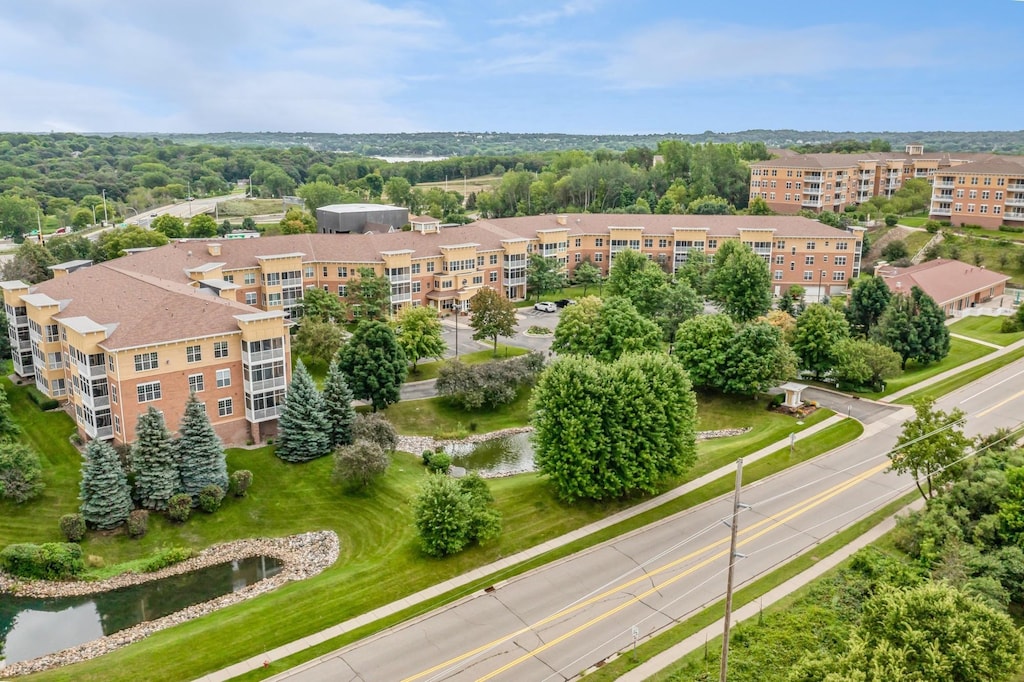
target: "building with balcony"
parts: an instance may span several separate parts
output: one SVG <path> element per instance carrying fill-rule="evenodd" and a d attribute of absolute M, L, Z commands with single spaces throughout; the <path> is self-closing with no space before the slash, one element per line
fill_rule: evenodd
<path fill-rule="evenodd" d="M 1 283 L 16 374 L 33 381 L 41 392 L 63 402 L 74 415 L 83 436 L 130 443 L 137 418 L 150 405 L 162 410 L 170 428 L 175 430 L 190 392 L 203 402 L 215 428 L 226 442 L 261 441 L 274 432 L 288 382 L 290 362 L 288 318 L 297 315 L 305 290 L 317 287 L 346 299 L 348 285 L 366 268 L 390 280 L 392 313 L 408 306 L 434 306 L 442 315 L 467 310 L 472 299 L 483 287 L 495 288 L 511 300 L 526 299 L 528 260 L 535 255 L 555 260 L 569 275 L 581 262 L 590 261 L 606 275 L 616 255 L 627 249 L 638 251 L 672 274 L 692 257 L 710 258 L 726 240 L 740 240 L 766 261 L 777 295 L 796 283 L 804 287 L 811 299 L 843 291 L 860 270 L 861 230 L 840 230 L 798 216 L 599 215 L 583 214 L 481 220 L 466 226 L 449 227 L 423 220 L 410 231 L 350 234 L 302 234 L 238 240 L 180 240 L 159 248 L 134 250 L 123 258 L 96 265 L 54 265 L 55 279 L 31 286 L 19 281 Z"/>
<path fill-rule="evenodd" d="M 276 420 L 282 404 L 289 375 L 289 338 L 284 310 L 267 311 L 235 301 L 233 286 L 202 287 L 179 281 L 152 277 L 118 267 L 125 259 L 69 271 L 57 266 L 54 279 L 31 286 L 19 281 L 0 282 L 8 315 L 8 335 L 17 342 L 15 373 L 32 380 L 39 391 L 62 402 L 74 418 L 82 437 L 131 443 L 138 416 L 152 405 L 163 412 L 169 428 L 175 431 L 191 392 L 203 403 L 215 429 L 226 443 L 258 442 L 276 432 Z"/>
<path fill-rule="evenodd" d="M 953 226 L 975 225 L 987 228 L 996 228 L 1002 225 L 1024 226 L 1024 157 L 1000 157 L 966 164 L 938 172 L 935 177 L 929 213 L 932 219 L 950 222 Z"/>
<path fill-rule="evenodd" d="M 922 145 L 907 145 L 904 152 L 865 152 L 853 153 L 791 154 L 751 164 L 750 198 L 762 197 L 772 210 L 785 214 L 797 213 L 801 210 L 842 212 L 847 206 L 861 204 L 876 196 L 892 197 L 908 179 L 917 178 L 932 180 L 938 172 L 965 164 L 1002 158 L 992 154 L 936 152 L 926 153 Z"/>

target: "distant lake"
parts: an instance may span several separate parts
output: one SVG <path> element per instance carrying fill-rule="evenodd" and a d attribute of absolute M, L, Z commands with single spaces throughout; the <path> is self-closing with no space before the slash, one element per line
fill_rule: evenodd
<path fill-rule="evenodd" d="M 374 156 L 370 158 L 380 159 L 390 163 L 418 161 L 435 161 L 448 159 L 448 156 Z"/>

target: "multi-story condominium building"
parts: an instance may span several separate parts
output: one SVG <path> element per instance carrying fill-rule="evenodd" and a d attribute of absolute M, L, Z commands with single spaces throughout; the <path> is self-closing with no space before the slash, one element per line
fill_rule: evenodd
<path fill-rule="evenodd" d="M 931 219 L 947 221 L 956 226 L 975 225 L 987 228 L 996 228 L 1002 225 L 1024 225 L 1024 157 L 1001 157 L 961 165 L 935 174 L 930 212 Z"/>
<path fill-rule="evenodd" d="M 289 374 L 289 338 L 284 311 L 265 311 L 235 301 L 231 286 L 196 288 L 186 282 L 152 277 L 120 267 L 131 258 L 85 267 L 83 262 L 54 267 L 55 278 L 31 287 L 19 281 L 2 282 L 16 374 L 33 379 L 39 391 L 66 404 L 83 436 L 130 443 L 138 416 L 152 405 L 163 412 L 169 428 L 176 429 L 190 392 L 202 401 L 216 431 L 227 443 L 258 441 L 275 432 Z"/>
<path fill-rule="evenodd" d="M 922 145 L 907 145 L 904 152 L 884 152 L 797 154 L 751 164 L 750 198 L 761 197 L 773 211 L 790 214 L 805 210 L 842 212 L 846 206 L 860 204 L 875 196 L 891 197 L 910 178 L 930 179 L 938 172 L 969 163 L 1002 158 L 992 154 L 935 152 L 925 153 Z"/>
<path fill-rule="evenodd" d="M 231 240 L 181 240 L 159 248 L 138 250 L 120 259 L 97 265 L 77 262 L 54 266 L 56 278 L 31 287 L 19 281 L 2 283 L 17 375 L 33 378 L 42 393 L 70 403 L 84 436 L 130 442 L 138 414 L 152 404 L 165 412 L 170 428 L 175 428 L 190 391 L 206 403 L 212 422 L 226 442 L 259 441 L 273 431 L 286 386 L 289 365 L 288 318 L 297 315 L 305 289 L 317 287 L 346 298 L 348 286 L 364 267 L 390 279 L 392 312 L 407 306 L 433 306 L 441 312 L 466 309 L 481 287 L 493 287 L 512 300 L 526 299 L 528 259 L 534 254 L 558 260 L 568 272 L 588 260 L 606 274 L 617 253 L 627 249 L 639 251 L 671 273 L 697 254 L 709 258 L 728 239 L 746 243 L 767 262 L 776 295 L 795 284 L 805 287 L 810 300 L 841 291 L 860 273 L 861 230 L 844 231 L 798 216 L 601 215 L 583 214 L 482 220 L 462 227 L 444 227 L 431 218 L 411 218 L 412 230 L 354 234 L 310 234 Z"/>

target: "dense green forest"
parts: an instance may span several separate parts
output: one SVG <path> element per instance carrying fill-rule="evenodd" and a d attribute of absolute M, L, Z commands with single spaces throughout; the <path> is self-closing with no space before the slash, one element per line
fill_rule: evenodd
<path fill-rule="evenodd" d="M 852 132 L 777 130 L 756 129 L 729 133 L 709 131 L 693 134 L 588 135 L 545 133 L 448 132 L 368 134 L 304 133 L 265 132 L 253 133 L 229 132 L 219 133 L 158 135 L 182 143 L 284 148 L 304 146 L 321 151 L 336 151 L 375 156 L 456 156 L 499 155 L 576 149 L 587 151 L 602 149 L 621 151 L 636 147 L 654 148 L 663 140 L 677 140 L 694 144 L 709 142 L 738 144 L 744 142 L 761 143 L 769 147 L 798 147 L 804 145 L 821 145 L 842 140 L 870 141 L 878 138 L 889 143 L 893 149 L 902 149 L 907 143 L 921 143 L 929 150 L 960 151 L 1024 154 L 1024 131 L 995 131 L 961 132 L 956 131 Z"/>

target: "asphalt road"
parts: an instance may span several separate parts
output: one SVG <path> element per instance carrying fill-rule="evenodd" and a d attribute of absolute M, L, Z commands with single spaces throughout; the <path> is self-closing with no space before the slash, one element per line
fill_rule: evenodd
<path fill-rule="evenodd" d="M 327 655 L 274 678 L 294 682 L 361 680 L 569 680 L 616 652 L 629 649 L 635 636 L 641 641 L 723 597 L 730 531 L 721 521 L 731 513 L 731 496 L 726 496 L 594 548 L 523 575 Z M 896 442 L 901 420 L 912 413 L 908 408 L 873 423 L 860 440 L 744 488 L 741 500 L 752 507 L 741 515 L 736 580 L 738 587 L 773 569 L 913 488 L 911 480 L 888 472 L 887 450 Z M 970 436 L 1019 423 L 1024 412 L 1024 360 L 952 394 L 938 404 L 942 409 L 961 408 L 968 414 L 966 431 Z"/>

